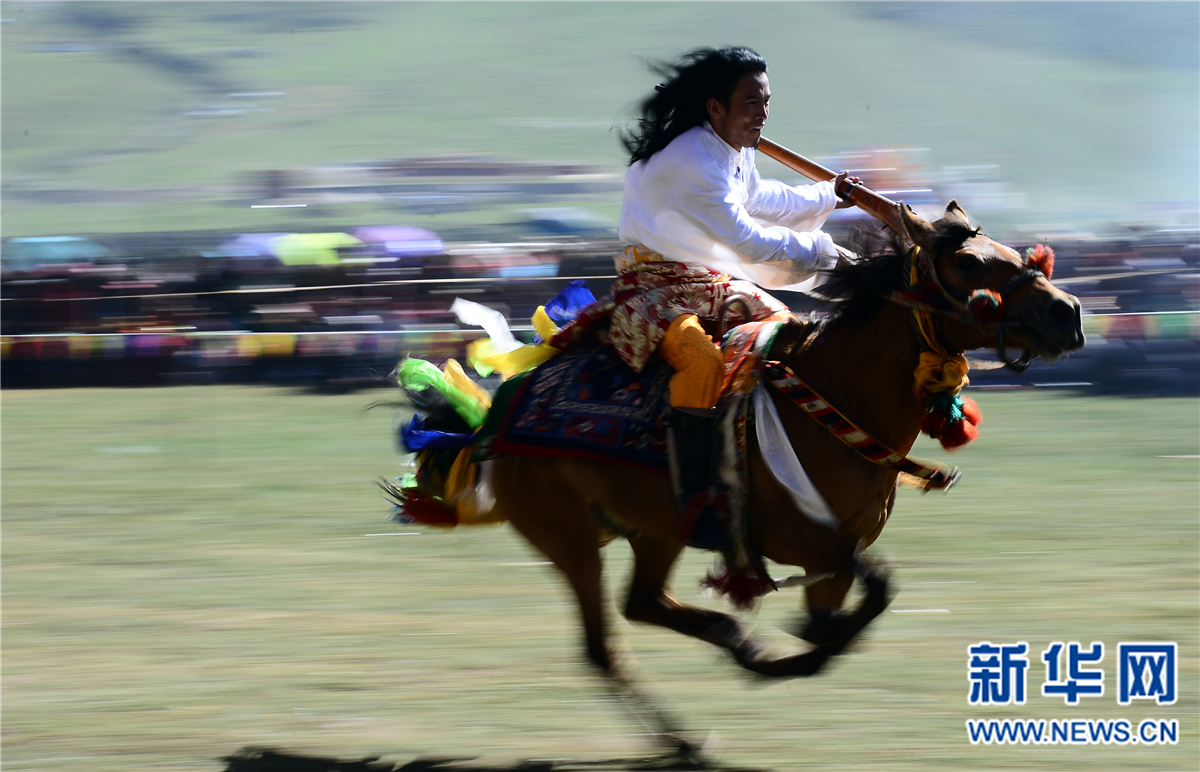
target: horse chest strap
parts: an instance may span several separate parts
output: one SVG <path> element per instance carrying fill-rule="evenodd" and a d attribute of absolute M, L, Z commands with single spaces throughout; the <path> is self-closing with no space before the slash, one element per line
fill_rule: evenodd
<path fill-rule="evenodd" d="M 948 489 L 958 480 L 960 473 L 957 468 L 934 462 L 912 459 L 896 452 L 851 422 L 788 368 L 777 362 L 769 362 L 764 369 L 764 377 L 786 397 L 833 435 L 864 458 L 879 466 L 894 469 L 921 479 L 925 489 Z"/>

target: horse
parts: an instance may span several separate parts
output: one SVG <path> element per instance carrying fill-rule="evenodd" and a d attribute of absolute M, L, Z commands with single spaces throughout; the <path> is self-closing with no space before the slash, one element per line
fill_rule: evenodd
<path fill-rule="evenodd" d="M 765 678 L 813 676 L 887 607 L 891 594 L 886 571 L 867 562 L 861 552 L 877 539 L 895 504 L 900 471 L 871 462 L 821 426 L 778 389 L 767 388 L 789 442 L 837 521 L 833 528 L 803 510 L 771 471 L 753 436 L 748 445 L 747 537 L 763 557 L 823 577 L 804 588 L 810 621 L 800 637 L 812 645 L 808 650 L 785 656 L 769 657 L 737 616 L 677 601 L 667 588 L 672 568 L 684 548 L 679 537 L 684 520 L 669 479 L 657 473 L 588 457 L 504 456 L 492 460 L 493 520 L 507 520 L 563 574 L 578 601 L 586 658 L 614 683 L 624 682 L 623 668 L 610 649 L 603 593 L 601 551 L 604 533 L 624 533 L 634 553 L 633 576 L 622 608 L 626 619 L 661 626 L 726 649 L 743 668 Z M 1078 299 L 1052 286 L 1046 269 L 981 233 L 953 200 L 938 221 L 930 222 L 903 206 L 901 214 L 910 248 L 899 238 L 882 254 L 838 265 L 822 288 L 830 310 L 816 319 L 789 318 L 776 335 L 766 356 L 800 378 L 843 415 L 897 454 L 908 454 L 930 409 L 914 391 L 914 371 L 930 344 L 907 303 L 896 302 L 911 285 L 914 250 L 923 251 L 931 282 L 950 304 L 935 310 L 934 342 L 952 356 L 993 345 L 1026 351 L 1021 360 L 1007 363 L 1020 370 L 1035 355 L 1052 360 L 1084 344 Z M 968 297 L 992 298 L 993 314 L 987 321 L 961 312 Z M 867 589 L 856 609 L 842 610 L 843 602 L 857 577 Z"/>

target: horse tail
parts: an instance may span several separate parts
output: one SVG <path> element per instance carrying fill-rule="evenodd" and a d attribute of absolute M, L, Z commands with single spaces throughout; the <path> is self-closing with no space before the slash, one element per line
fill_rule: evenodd
<path fill-rule="evenodd" d="M 494 506 L 486 462 L 476 462 L 474 458 L 480 428 L 491 405 L 491 395 L 466 377 L 457 362 L 449 359 L 440 369 L 422 360 L 407 357 L 397 368 L 395 375 L 397 384 L 414 410 L 412 421 L 400 430 L 399 442 L 405 450 L 416 454 L 416 474 L 397 479 L 400 485 L 382 479 L 376 482 L 393 505 L 393 519 L 401 523 L 445 527 L 501 521 L 492 512 Z"/>
<path fill-rule="evenodd" d="M 401 524 L 413 524 L 438 527 L 456 527 L 459 523 L 455 508 L 440 498 L 424 492 L 417 487 L 401 487 L 390 481 L 380 478 L 376 482 L 393 506 L 392 519 Z"/>
<path fill-rule="evenodd" d="M 419 381 L 413 372 L 414 368 L 404 368 L 404 363 L 417 360 L 406 357 L 393 372 L 392 376 L 403 393 L 406 403 L 422 416 L 425 429 L 453 434 L 469 434 L 474 430 L 447 396 L 439 388 L 429 388 L 429 383 Z M 409 448 L 406 439 L 402 436 L 401 440 L 410 452 L 417 452 L 416 448 Z"/>

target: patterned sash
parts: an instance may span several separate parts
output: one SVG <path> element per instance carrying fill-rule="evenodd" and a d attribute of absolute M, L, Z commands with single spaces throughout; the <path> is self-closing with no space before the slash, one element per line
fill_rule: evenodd
<path fill-rule="evenodd" d="M 858 427 L 842 415 L 787 367 L 777 362 L 767 362 L 764 369 L 765 378 L 806 413 L 836 437 L 869 461 L 883 467 L 895 469 L 923 480 L 925 490 L 938 489 L 948 489 L 958 481 L 960 474 L 959 468 L 933 462 L 909 458 L 894 451 Z"/>

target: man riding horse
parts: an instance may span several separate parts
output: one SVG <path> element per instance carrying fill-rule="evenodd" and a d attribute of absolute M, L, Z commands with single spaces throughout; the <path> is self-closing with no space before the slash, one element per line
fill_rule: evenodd
<path fill-rule="evenodd" d="M 732 323 L 763 320 L 788 313 L 785 305 L 758 288 L 805 290 L 815 284 L 818 272 L 833 268 L 846 252 L 820 229 L 831 211 L 853 205 L 844 195 L 860 180 L 841 172 L 834 180 L 796 187 L 758 176 L 754 152 L 769 112 L 770 91 L 765 60 L 749 48 L 695 50 L 663 70 L 670 78 L 642 103 L 637 128 L 621 138 L 630 155 L 618 235 L 628 245 L 615 259 L 619 276 L 611 292 L 610 342 L 620 357 L 637 372 L 656 354 L 676 370 L 670 382 L 669 448 L 681 506 L 688 521 L 696 524 L 690 543 L 704 548 L 718 544 L 713 506 L 720 501 L 714 457 L 714 416 L 724 372 L 722 355 L 708 333 L 723 326 L 727 309 Z M 573 335 L 568 327 L 559 338 Z"/>
<path fill-rule="evenodd" d="M 398 383 L 413 397 L 440 383 L 446 404 L 431 403 L 427 433 L 416 416 L 403 435 L 406 449 L 422 452 L 411 485 L 382 484 L 406 522 L 447 525 L 508 521 L 562 572 L 578 600 L 587 656 L 624 695 L 631 687 L 608 644 L 601 546 L 620 534 L 631 546 L 635 561 L 622 613 L 628 620 L 662 626 L 724 648 L 748 671 L 774 678 L 813 676 L 888 606 L 887 575 L 862 557 L 891 515 L 902 473 L 929 489 L 949 486 L 954 470 L 907 456 L 922 431 L 949 448 L 965 443 L 978 419 L 958 393 L 966 383 L 966 351 L 992 347 L 1026 352 L 1009 366 L 1021 370 L 1035 355 L 1053 359 L 1084 345 L 1078 300 L 1052 285 L 1053 253 L 1040 247 L 1023 255 L 985 236 L 953 200 L 934 223 L 893 202 L 895 236 L 858 260 L 818 230 L 832 210 L 866 194 L 845 172 L 815 185 L 795 187 L 758 177 L 753 152 L 769 109 L 766 64 L 752 50 L 697 50 L 666 69 L 669 79 L 643 104 L 639 127 L 623 138 L 631 154 L 620 231 L 628 245 L 617 259 L 619 276 L 610 295 L 590 305 L 555 333 L 544 308 L 543 343 L 517 350 L 508 369 L 516 374 L 543 362 L 529 377 L 509 379 L 492 400 L 451 360 L 441 369 L 409 359 L 398 370 Z M 778 317 L 783 321 L 744 325 L 729 336 L 734 360 L 751 366 L 724 404 L 736 437 L 731 490 L 743 514 L 739 536 L 755 555 L 727 575 L 732 601 L 735 578 L 757 579 L 764 560 L 805 569 L 809 622 L 801 636 L 813 649 L 779 657 L 768 655 L 742 621 L 729 614 L 679 601 L 668 592 L 669 576 L 685 545 L 725 551 L 720 532 L 721 494 L 707 490 L 714 473 L 714 406 L 726 379 L 721 356 L 705 329 Z M 660 388 L 622 382 L 605 346 L 571 346 L 606 329 L 603 335 L 622 361 L 640 372 L 656 355 L 675 369 L 669 383 L 669 444 L 684 494 L 663 477 Z M 828 311 L 815 320 L 795 317 L 761 289 L 808 289 L 825 269 Z M 620 415 L 646 421 L 647 431 L 612 429 Z M 854 581 L 866 586 L 857 608 L 842 609 Z M 741 585 L 747 602 L 776 585 L 768 578 L 757 586 Z M 665 738 L 679 737 L 666 720 L 655 720 Z M 582 365 L 605 359 L 602 378 Z M 613 451 L 645 451 L 634 464 Z"/>

